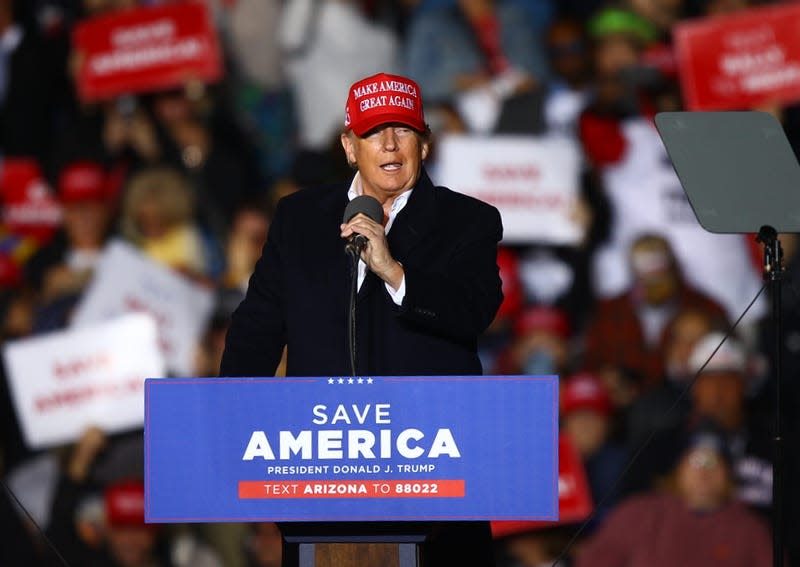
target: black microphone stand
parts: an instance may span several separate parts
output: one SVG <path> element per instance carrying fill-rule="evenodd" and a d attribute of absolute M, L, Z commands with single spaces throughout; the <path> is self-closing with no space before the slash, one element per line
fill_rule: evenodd
<path fill-rule="evenodd" d="M 351 261 L 351 281 L 350 296 L 348 314 L 348 342 L 351 370 L 351 374 L 354 379 L 357 375 L 356 324 L 356 309 L 358 286 L 358 268 L 360 257 L 360 247 L 348 245 L 345 250 Z"/>
<path fill-rule="evenodd" d="M 783 503 L 784 491 L 784 454 L 785 440 L 783 436 L 782 403 L 782 347 L 781 324 L 783 265 L 783 250 L 776 231 L 772 226 L 765 225 L 760 228 L 756 241 L 764 245 L 763 262 L 763 276 L 769 287 L 771 295 L 772 319 L 774 338 L 775 399 L 774 416 L 774 435 L 773 439 L 774 449 L 772 498 L 773 510 L 772 524 L 773 536 L 773 566 L 783 567 L 784 563 L 783 543 L 784 539 L 784 507 Z"/>

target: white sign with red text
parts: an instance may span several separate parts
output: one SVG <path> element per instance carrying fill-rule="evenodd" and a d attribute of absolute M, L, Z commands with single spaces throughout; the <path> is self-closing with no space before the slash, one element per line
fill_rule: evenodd
<path fill-rule="evenodd" d="M 583 229 L 577 219 L 580 164 L 580 150 L 573 141 L 557 137 L 507 136 L 480 137 L 475 136 L 450 135 L 443 138 L 437 148 L 438 156 L 437 183 L 479 199 L 497 207 L 501 213 L 504 230 L 504 243 L 537 242 L 555 244 L 576 244 L 583 238 Z"/>
<path fill-rule="evenodd" d="M 213 295 L 211 291 L 201 287 L 149 258 L 127 243 L 114 240 L 104 251 L 91 284 L 73 317 L 72 324 L 78 326 L 97 323 L 129 312 L 146 312 L 155 318 L 158 328 L 159 344 L 169 369 L 172 373 L 185 376 L 193 374 L 196 350 L 213 308 Z"/>
<path fill-rule="evenodd" d="M 84 328 L 62 331 L 9 343 L 3 348 L 3 357 L 15 407 L 27 445 L 33 450 L 74 441 L 90 426 L 97 426 L 107 432 L 125 431 L 143 425 L 144 411 L 144 382 L 146 378 L 164 376 L 165 366 L 158 345 L 156 325 L 151 316 L 133 313 L 105 323 Z"/>

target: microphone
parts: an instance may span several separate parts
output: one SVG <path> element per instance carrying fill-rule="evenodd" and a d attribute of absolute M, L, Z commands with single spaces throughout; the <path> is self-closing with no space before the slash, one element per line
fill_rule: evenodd
<path fill-rule="evenodd" d="M 362 213 L 374 221 L 380 224 L 383 220 L 383 208 L 378 200 L 368 195 L 361 195 L 351 200 L 345 209 L 342 222 L 346 224 L 357 214 Z M 358 234 L 353 234 L 349 239 L 345 247 L 345 253 L 354 255 L 357 259 L 369 240 L 364 235 Z"/>

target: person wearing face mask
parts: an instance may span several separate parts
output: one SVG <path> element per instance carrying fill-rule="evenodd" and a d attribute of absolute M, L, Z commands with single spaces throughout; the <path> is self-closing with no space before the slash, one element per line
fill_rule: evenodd
<path fill-rule="evenodd" d="M 677 261 L 669 244 L 663 237 L 653 234 L 643 234 L 636 239 L 630 249 L 629 265 L 633 278 L 633 285 L 621 295 L 599 301 L 595 308 L 587 334 L 586 367 L 593 370 L 605 370 L 609 368 L 627 368 L 642 375 L 644 389 L 648 390 L 661 383 L 664 377 L 666 348 L 672 328 L 679 313 L 690 308 L 707 314 L 714 322 L 726 323 L 725 311 L 717 302 L 689 285 L 684 279 Z"/>
<path fill-rule="evenodd" d="M 558 308 L 541 305 L 535 305 L 527 307 L 516 319 L 513 326 L 513 338 L 510 346 L 499 356 L 493 373 L 507 375 L 560 375 L 565 372 L 569 359 L 569 339 L 571 335 L 571 327 L 567 316 Z"/>

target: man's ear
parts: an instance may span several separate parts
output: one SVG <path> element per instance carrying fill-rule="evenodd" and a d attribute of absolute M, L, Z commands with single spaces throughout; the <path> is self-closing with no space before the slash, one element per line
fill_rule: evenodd
<path fill-rule="evenodd" d="M 424 141 L 422 142 L 421 151 L 421 156 L 422 160 L 425 160 L 429 152 L 430 146 L 430 142 L 428 141 Z"/>
<path fill-rule="evenodd" d="M 346 157 L 348 161 L 352 166 L 356 165 L 356 160 L 353 141 L 348 133 L 345 132 L 340 135 L 340 140 L 345 153 Z"/>

